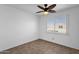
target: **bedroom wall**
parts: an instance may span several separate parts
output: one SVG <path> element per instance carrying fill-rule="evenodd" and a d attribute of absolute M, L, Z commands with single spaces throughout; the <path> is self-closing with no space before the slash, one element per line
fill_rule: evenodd
<path fill-rule="evenodd" d="M 39 25 L 38 22 L 40 22 L 36 19 L 38 19 L 38 17 L 28 13 L 29 12 L 25 12 L 15 8 L 10 7 L 6 5 L 0 5 L 0 51 L 10 48 L 15 47 L 15 46 L 23 44 L 30 41 L 35 40 L 37 39 L 39 35 L 38 34 L 38 29 Z"/>
<path fill-rule="evenodd" d="M 64 10 L 61 11 L 54 14 L 50 14 L 47 16 L 41 16 L 40 25 L 40 38 L 45 40 L 59 44 L 63 45 L 74 48 L 79 49 L 79 6 L 76 7 Z M 70 24 L 67 24 L 68 26 L 67 30 L 68 28 L 68 33 L 67 34 L 63 34 L 49 33 L 47 31 L 47 27 L 46 29 L 47 25 L 47 19 L 51 19 L 57 16 L 62 16 L 63 15 L 68 15 L 68 23 Z"/>

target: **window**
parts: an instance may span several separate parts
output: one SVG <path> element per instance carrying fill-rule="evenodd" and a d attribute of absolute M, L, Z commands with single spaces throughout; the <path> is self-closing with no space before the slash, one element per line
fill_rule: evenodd
<path fill-rule="evenodd" d="M 51 32 L 60 33 L 66 33 L 67 32 L 66 27 L 66 23 L 67 17 L 65 16 L 59 16 L 61 17 L 57 17 L 52 19 L 48 19 L 47 24 L 47 32 Z"/>

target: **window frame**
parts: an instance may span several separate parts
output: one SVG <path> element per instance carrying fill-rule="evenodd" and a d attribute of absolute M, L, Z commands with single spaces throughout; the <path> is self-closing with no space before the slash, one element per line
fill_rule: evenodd
<path fill-rule="evenodd" d="M 48 16 L 47 21 L 46 29 L 47 33 L 54 34 L 69 34 L 69 15 L 58 15 L 60 16 L 57 16 L 49 18 Z M 66 18 L 66 33 L 61 33 L 53 31 L 49 31 L 47 30 L 48 26 L 48 21 L 49 19 L 53 19 L 61 17 L 62 16 L 62 17 L 65 16 Z"/>

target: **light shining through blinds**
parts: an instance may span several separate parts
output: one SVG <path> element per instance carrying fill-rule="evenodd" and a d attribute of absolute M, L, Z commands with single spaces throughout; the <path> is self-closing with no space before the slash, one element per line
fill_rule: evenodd
<path fill-rule="evenodd" d="M 67 20 L 66 16 L 59 16 L 61 17 L 52 18 L 54 19 L 49 19 L 47 22 L 47 32 L 51 32 L 62 33 L 66 33 L 66 18 Z"/>

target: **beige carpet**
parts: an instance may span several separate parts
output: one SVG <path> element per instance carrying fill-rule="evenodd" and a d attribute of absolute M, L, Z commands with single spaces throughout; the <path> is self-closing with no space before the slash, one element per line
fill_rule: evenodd
<path fill-rule="evenodd" d="M 79 52 L 79 50 L 74 49 L 63 46 L 53 43 L 46 41 L 42 40 L 38 39 L 40 40 L 33 41 L 19 46 L 6 50 L 6 52 L 7 50 L 9 54 L 78 54 Z"/>

